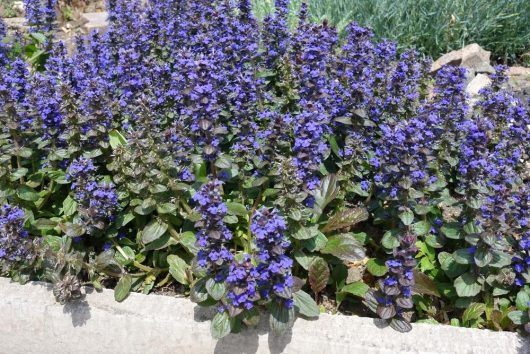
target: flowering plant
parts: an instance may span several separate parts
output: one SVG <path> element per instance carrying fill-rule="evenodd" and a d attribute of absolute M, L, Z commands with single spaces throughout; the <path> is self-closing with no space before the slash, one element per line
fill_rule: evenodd
<path fill-rule="evenodd" d="M 525 104 L 503 88 L 506 69 L 498 67 L 489 86 L 473 101 L 465 94 L 466 69 L 448 66 L 430 76 L 430 62 L 414 51 L 397 52 L 395 43 L 372 41 L 372 31 L 351 23 L 342 41 L 332 26 L 307 22 L 307 4 L 302 5 L 295 30 L 288 29 L 289 0 L 275 0 L 276 11 L 259 23 L 252 15 L 250 0 L 230 1 L 109 0 L 109 29 L 78 38 L 70 55 L 64 43 L 53 39 L 52 2 L 29 1 L 33 37 L 15 37 L 22 44 L 41 48 L 40 61 L 33 61 L 10 40 L 0 41 L 0 161 L 0 261 L 3 273 L 19 280 L 49 279 L 60 302 L 80 298 L 82 284 L 114 286 L 116 300 L 123 301 L 131 291 L 149 293 L 176 281 L 195 303 L 217 308 L 211 332 L 218 339 L 241 327 L 256 325 L 263 307 L 269 309 L 271 329 L 284 333 L 298 315 L 315 318 L 324 308 L 362 313 L 361 301 L 396 330 L 407 331 L 414 320 L 503 329 L 526 323 L 530 295 L 528 255 L 530 116 Z M 28 42 L 36 36 L 41 39 L 38 45 Z"/>

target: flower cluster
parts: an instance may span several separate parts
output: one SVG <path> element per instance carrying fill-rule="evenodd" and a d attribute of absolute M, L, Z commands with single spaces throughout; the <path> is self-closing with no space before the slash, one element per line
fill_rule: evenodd
<path fill-rule="evenodd" d="M 255 307 L 254 303 L 259 299 L 257 278 L 259 278 L 259 274 L 248 255 L 243 255 L 243 259 L 242 262 L 235 261 L 230 265 L 228 274 L 226 281 L 228 288 L 227 299 L 229 300 L 228 309 L 230 315 L 234 317 L 243 310 L 249 310 Z"/>
<path fill-rule="evenodd" d="M 68 179 L 72 181 L 71 188 L 74 192 L 74 199 L 78 204 L 79 215 L 81 224 L 84 226 L 86 234 L 91 235 L 95 235 L 104 231 L 110 222 L 114 221 L 115 215 L 118 205 L 118 197 L 113 183 L 104 181 L 98 182 L 95 177 L 96 169 L 91 159 L 80 158 L 72 162 L 68 170 Z"/>
<path fill-rule="evenodd" d="M 0 67 L 2 67 L 6 65 L 8 61 L 8 51 L 9 49 L 7 43 L 4 43 L 4 40 L 7 35 L 7 27 L 2 18 L 0 18 Z"/>
<path fill-rule="evenodd" d="M 262 208 L 256 211 L 252 219 L 251 230 L 256 238 L 256 245 L 258 252 L 259 263 L 257 267 L 258 281 L 262 298 L 267 299 L 281 300 L 285 306 L 289 308 L 293 306 L 292 294 L 291 291 L 294 284 L 294 280 L 292 276 L 292 272 L 293 260 L 286 255 L 286 250 L 291 246 L 285 235 L 286 227 L 286 222 L 278 213 L 277 209 Z"/>
<path fill-rule="evenodd" d="M 24 0 L 25 9 L 27 21 L 33 31 L 38 32 L 49 32 L 53 30 L 54 22 L 56 18 L 56 12 L 57 0 Z"/>
<path fill-rule="evenodd" d="M 414 50 L 398 51 L 396 42 L 376 41 L 373 32 L 354 23 L 348 25 L 341 41 L 330 23 L 311 23 L 305 1 L 295 22 L 290 0 L 275 0 L 274 11 L 260 23 L 252 14 L 251 1 L 205 0 L 109 0 L 108 30 L 77 37 L 72 47 L 56 39 L 39 46 L 30 41 L 42 36 L 14 36 L 19 43 L 10 50 L 0 42 L 0 202 L 12 205 L 5 215 L 18 215 L 16 204 L 27 212 L 27 230 L 38 230 L 47 243 L 62 237 L 66 249 L 71 236 L 95 235 L 73 245 L 80 256 L 64 264 L 63 276 L 71 262 L 79 265 L 74 273 L 100 284 L 100 277 L 148 272 L 139 288 L 146 293 L 152 290 L 151 275 L 166 272 L 165 255 L 179 254 L 184 262 L 195 259 L 203 271 L 197 271 L 193 294 L 204 301 L 209 296 L 223 306 L 218 319 L 249 320 L 259 304 L 280 304 L 270 309 L 291 315 L 295 291 L 339 293 L 347 280 L 341 270 L 361 252 L 387 264 L 389 274 L 381 280 L 374 308 L 394 326 L 408 320 L 413 267 L 437 283 L 453 285 L 458 294 L 487 292 L 511 302 L 514 297 L 513 269 L 519 286 L 525 282 L 530 202 L 530 115 L 525 103 L 503 88 L 506 83 L 505 67 L 497 67 L 490 86 L 471 98 L 464 91 L 468 75 L 464 68 L 445 66 L 432 76 L 429 60 Z M 26 1 L 32 30 L 50 31 L 55 0 Z M 455 297 L 442 293 L 443 301 L 432 303 L 442 318 L 462 315 Z M 67 277 L 61 287 L 65 298 L 77 296 L 78 281 Z M 358 226 L 351 216 L 358 207 L 371 217 Z M 377 288 L 378 275 L 362 278 L 370 288 Z M 171 263 L 171 274 L 186 287 L 191 277 L 179 277 Z M 25 57 L 31 48 L 45 51 L 38 59 Z M 22 230 L 22 217 L 15 218 L 8 230 Z M 315 307 L 301 306 L 299 312 L 316 313 Z M 294 287 L 295 276 L 310 283 Z M 435 268 L 442 264 L 459 264 L 447 270 Z M 189 235 L 196 234 L 196 245 L 190 243 Z M 0 37 L 5 37 L 5 27 L 0 23 Z M 94 259 L 93 249 L 105 251 Z M 45 258 L 63 260 L 62 254 Z M 295 299 L 309 300 L 301 292 Z M 362 245 L 358 238 L 367 230 Z"/>
<path fill-rule="evenodd" d="M 212 180 L 202 186 L 200 190 L 193 197 L 193 201 L 197 203 L 196 209 L 201 215 L 201 220 L 195 223 L 195 227 L 200 230 L 196 233 L 197 243 L 200 248 L 197 257 L 199 266 L 208 269 L 209 273 L 215 277 L 216 281 L 223 281 L 226 277 L 226 266 L 233 260 L 233 256 L 225 244 L 232 239 L 232 234 L 225 224 L 223 220 L 227 213 L 227 207 L 223 202 L 220 189 L 223 183 L 218 180 Z"/>
<path fill-rule="evenodd" d="M 414 275 L 413 270 L 416 265 L 416 261 L 415 257 L 417 252 L 416 244 L 417 238 L 412 234 L 404 234 L 400 240 L 400 246 L 394 250 L 393 258 L 386 261 L 386 265 L 389 271 L 388 275 L 384 280 L 380 280 L 380 285 L 383 296 L 378 298 L 379 305 L 377 311 L 379 316 L 384 319 L 389 319 L 395 317 L 402 318 L 404 311 L 409 311 L 413 308 L 412 295 L 412 287 L 414 284 Z"/>
<path fill-rule="evenodd" d="M 24 228 L 24 222 L 25 214 L 23 210 L 15 206 L 9 204 L 5 204 L 0 209 L 0 264 L 2 264 L 4 269 L 9 268 L 10 265 L 17 262 L 22 262 L 30 260 L 34 257 L 33 247 L 33 243 L 27 232 Z"/>

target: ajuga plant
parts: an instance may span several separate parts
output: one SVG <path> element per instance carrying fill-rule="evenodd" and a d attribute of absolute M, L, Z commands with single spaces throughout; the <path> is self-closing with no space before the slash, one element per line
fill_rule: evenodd
<path fill-rule="evenodd" d="M 171 286 L 201 305 L 213 307 L 212 335 L 217 338 L 256 324 L 266 312 L 273 332 L 285 332 L 297 316 L 317 317 L 321 310 L 361 313 L 366 305 L 382 323 L 404 332 L 412 328 L 409 322 L 424 321 L 508 331 L 527 323 L 530 295 L 529 220 L 530 216 L 529 133 L 530 118 L 527 105 L 505 89 L 505 68 L 497 67 L 491 85 L 474 98 L 465 95 L 466 69 L 448 66 L 431 75 L 430 62 L 414 51 L 397 52 L 395 42 L 374 42 L 372 31 L 352 23 L 341 40 L 334 27 L 325 22 L 318 24 L 307 22 L 307 5 L 302 6 L 295 29 L 288 26 L 289 0 L 275 1 L 275 10 L 260 22 L 253 17 L 250 0 L 232 1 L 114 0 L 108 2 L 109 24 L 107 31 L 78 37 L 70 50 L 53 36 L 53 2 L 26 1 L 32 35 L 15 35 L 0 42 L 0 261 L 2 274 L 20 281 L 47 280 L 54 283 L 54 293 L 61 303 L 81 298 L 84 286 L 113 287 L 117 301 L 123 301 L 132 290 L 146 294 Z M 39 61 L 28 48 L 40 48 Z M 6 36 L 5 26 L 0 26 L 0 36 Z"/>

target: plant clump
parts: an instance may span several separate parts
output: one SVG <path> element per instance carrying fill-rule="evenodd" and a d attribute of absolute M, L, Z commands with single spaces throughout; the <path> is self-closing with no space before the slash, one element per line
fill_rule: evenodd
<path fill-rule="evenodd" d="M 528 106 L 504 88 L 506 68 L 500 66 L 475 101 L 465 94 L 466 69 L 447 66 L 430 76 L 430 62 L 414 50 L 398 51 L 395 42 L 374 40 L 373 32 L 352 22 L 342 40 L 329 22 L 312 23 L 307 20 L 307 5 L 303 4 L 294 30 L 288 24 L 290 1 L 275 0 L 275 11 L 260 21 L 254 18 L 249 0 L 234 1 L 113 0 L 108 2 L 109 26 L 105 33 L 95 32 L 79 37 L 71 54 L 54 36 L 49 10 L 31 13 L 32 33 L 8 38 L 0 25 L 0 102 L 0 261 L 2 274 L 21 281 L 46 280 L 53 283 L 55 296 L 62 303 L 81 298 L 84 284 L 102 289 L 104 283 L 114 286 L 116 301 L 124 301 L 132 290 L 147 294 L 176 281 L 197 304 L 216 308 L 211 331 L 216 339 L 257 323 L 267 308 L 272 331 L 284 333 L 298 316 L 317 317 L 322 306 L 361 313 L 366 305 L 382 322 L 400 331 L 409 331 L 414 320 L 509 331 L 529 322 L 530 276 L 528 264 L 530 119 Z M 54 2 L 30 2 L 50 10 Z"/>

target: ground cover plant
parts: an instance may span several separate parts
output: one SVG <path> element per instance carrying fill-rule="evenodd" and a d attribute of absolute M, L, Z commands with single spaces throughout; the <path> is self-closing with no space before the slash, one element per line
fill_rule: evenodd
<path fill-rule="evenodd" d="M 411 320 L 509 331 L 527 323 L 530 297 L 529 224 L 530 182 L 528 173 L 530 120 L 527 105 L 502 88 L 506 78 L 501 66 L 479 98 L 471 101 L 465 94 L 466 69 L 447 66 L 431 77 L 429 60 L 410 50 L 399 54 L 393 41 L 375 41 L 373 31 L 351 23 L 342 42 L 333 26 L 308 22 L 308 7 L 302 5 L 295 30 L 288 30 L 289 1 L 277 0 L 275 12 L 259 23 L 252 15 L 250 1 L 152 1 L 110 0 L 108 30 L 79 38 L 71 52 L 53 38 L 54 1 L 26 1 L 31 32 L 7 38 L 4 27 L 0 27 L 0 100 L 2 128 L 0 139 L 0 259 L 2 274 L 21 282 L 40 280 L 53 281 L 55 297 L 62 303 L 80 298 L 82 285 L 114 287 L 116 301 L 124 301 L 132 290 L 146 294 L 174 283 L 195 302 L 218 309 L 212 323 L 212 336 L 219 338 L 256 323 L 267 312 L 273 332 L 287 331 L 297 315 L 315 318 L 324 309 L 360 312 L 370 308 L 381 323 L 408 332 Z"/>
<path fill-rule="evenodd" d="M 492 57 L 501 62 L 519 60 L 524 62 L 528 60 L 524 54 L 530 51 L 530 3 L 526 1 L 498 0 L 448 0 L 444 1 L 414 0 L 312 0 L 309 4 L 310 18 L 317 22 L 327 19 L 342 31 L 352 21 L 357 21 L 360 25 L 372 28 L 377 40 L 387 38 L 396 41 L 400 49 L 414 48 L 434 58 L 453 50 L 457 50 L 471 43 L 478 43 L 483 47 L 492 52 Z M 257 17 L 262 17 L 274 10 L 274 0 L 254 0 Z M 294 12 L 300 8 L 302 0 L 292 0 L 291 6 Z"/>

